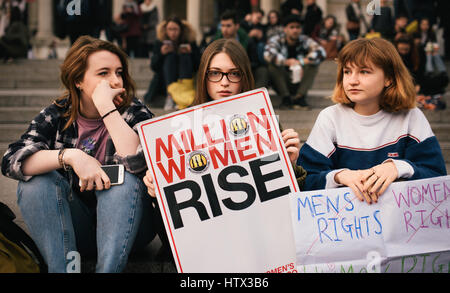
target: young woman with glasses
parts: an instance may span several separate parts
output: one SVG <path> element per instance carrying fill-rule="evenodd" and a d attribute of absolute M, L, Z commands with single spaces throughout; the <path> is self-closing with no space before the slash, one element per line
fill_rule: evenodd
<path fill-rule="evenodd" d="M 235 95 L 254 89 L 254 79 L 252 74 L 250 62 L 246 52 L 239 42 L 233 39 L 219 39 L 210 44 L 205 50 L 201 58 L 198 73 L 198 77 L 203 77 L 197 79 L 197 94 L 192 106 L 197 105 Z M 301 189 L 307 172 L 301 167 L 296 165 L 296 161 L 299 155 L 300 143 L 298 133 L 291 129 L 282 130 L 282 137 L 290 159 L 295 171 L 298 184 Z M 155 197 L 155 189 L 152 177 L 148 171 L 147 172 L 144 181 L 151 196 Z"/>

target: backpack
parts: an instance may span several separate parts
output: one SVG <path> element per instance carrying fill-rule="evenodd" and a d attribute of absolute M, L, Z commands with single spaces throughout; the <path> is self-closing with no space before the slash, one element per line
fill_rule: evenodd
<path fill-rule="evenodd" d="M 0 273 L 42 273 L 47 272 L 47 267 L 43 258 L 34 242 L 26 232 L 15 223 L 13 221 L 16 217 L 9 207 L 0 202 Z"/>

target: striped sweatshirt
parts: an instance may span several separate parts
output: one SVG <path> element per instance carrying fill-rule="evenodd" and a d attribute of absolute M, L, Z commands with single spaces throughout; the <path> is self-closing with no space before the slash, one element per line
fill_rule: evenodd
<path fill-rule="evenodd" d="M 439 144 L 426 118 L 420 109 L 416 108 L 398 113 L 391 113 L 381 110 L 373 115 L 367 116 L 359 115 L 350 107 L 338 104 L 326 108 L 320 112 L 306 143 L 301 147 L 298 163 L 307 170 L 307 176 L 303 190 L 312 190 L 330 188 L 335 188 L 341 186 L 334 181 L 334 175 L 344 169 L 367 169 L 384 162 L 391 159 L 398 169 L 398 178 L 413 180 L 446 175 L 445 164 Z"/>

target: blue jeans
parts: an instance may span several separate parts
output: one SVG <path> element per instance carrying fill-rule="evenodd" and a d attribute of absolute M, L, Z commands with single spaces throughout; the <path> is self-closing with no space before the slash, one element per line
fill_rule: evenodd
<path fill-rule="evenodd" d="M 86 205 L 75 192 L 71 192 L 71 188 L 67 179 L 57 172 L 53 171 L 43 175 L 35 176 L 28 182 L 18 182 L 18 203 L 23 217 L 31 235 L 47 263 L 49 272 L 65 272 L 68 265 L 73 259 L 66 259 L 67 254 L 72 251 L 78 251 L 81 255 L 94 254 L 97 247 L 97 259 L 96 272 L 121 272 L 125 267 L 131 250 L 138 247 L 143 248 L 154 238 L 156 229 L 153 224 L 153 207 L 142 180 L 126 171 L 123 185 L 112 186 L 109 190 L 95 191 L 96 205 Z"/>
<path fill-rule="evenodd" d="M 431 54 L 426 56 L 426 73 L 431 73 L 435 72 L 435 70 L 440 73 L 441 72 L 446 72 L 446 67 L 440 55 L 431 55 Z"/>

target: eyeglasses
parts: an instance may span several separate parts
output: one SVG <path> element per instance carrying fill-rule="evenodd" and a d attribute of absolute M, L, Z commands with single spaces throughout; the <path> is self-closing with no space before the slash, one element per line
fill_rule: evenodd
<path fill-rule="evenodd" d="M 206 74 L 207 79 L 211 82 L 218 82 L 222 80 L 225 75 L 229 81 L 233 83 L 237 83 L 241 81 L 242 77 L 242 76 L 241 72 L 236 70 L 234 71 L 227 72 L 227 73 L 219 71 L 213 70 L 208 70 Z"/>

